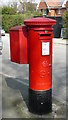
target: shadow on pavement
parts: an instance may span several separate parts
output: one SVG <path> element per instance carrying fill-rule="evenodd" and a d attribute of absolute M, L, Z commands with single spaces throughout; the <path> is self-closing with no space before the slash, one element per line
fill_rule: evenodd
<path fill-rule="evenodd" d="M 5 78 L 8 88 L 9 87 L 15 90 L 19 90 L 23 98 L 23 99 L 25 102 L 28 108 L 29 108 L 28 101 L 28 88 L 27 84 L 28 80 L 25 79 L 19 80 L 23 82 L 23 83 L 20 83 L 18 78 L 18 80 L 17 82 L 17 78 L 7 78 L 9 77 Z M 26 84 L 23 84 L 24 82 Z"/>
<path fill-rule="evenodd" d="M 2 55 L 2 52 L 0 50 L 0 55 Z"/>
<path fill-rule="evenodd" d="M 16 115 L 20 115 L 18 116 L 23 117 L 24 116 L 26 118 L 34 118 L 38 117 L 41 118 L 41 115 L 34 114 L 29 112 L 28 109 L 29 109 L 28 96 L 29 95 L 28 90 L 29 85 L 28 82 L 30 82 L 26 79 L 22 79 L 14 78 L 6 77 L 5 80 L 7 84 L 6 88 L 8 85 L 8 91 L 5 92 L 8 92 L 7 97 L 8 97 L 11 99 L 7 99 L 7 98 L 5 99 L 11 101 L 12 100 L 13 103 L 11 105 L 13 105 L 13 110 L 15 105 L 16 110 L 15 108 L 16 112 Z M 58 117 L 65 118 L 66 116 L 66 106 L 60 102 L 59 102 L 55 99 L 53 98 L 52 108 L 52 112 L 46 115 L 47 114 L 42 115 L 42 118 L 60 118 Z M 8 104 L 8 102 L 5 102 L 4 100 L 5 104 L 7 103 L 7 106 L 9 104 L 9 106 L 7 108 L 7 110 L 11 110 L 8 108 L 12 107 L 10 106 L 10 101 Z M 17 98 L 22 98 L 20 97 L 22 96 L 23 99 L 19 99 Z M 19 90 L 21 94 L 20 96 L 19 92 Z M 23 102 L 22 103 L 22 104 L 19 103 Z M 18 94 L 17 92 L 18 90 Z M 14 98 L 15 96 L 15 100 Z M 25 105 L 26 103 L 26 107 Z M 18 108 L 17 106 L 18 104 Z M 11 91 L 11 94 L 10 93 Z M 10 97 L 11 95 L 11 98 Z"/>

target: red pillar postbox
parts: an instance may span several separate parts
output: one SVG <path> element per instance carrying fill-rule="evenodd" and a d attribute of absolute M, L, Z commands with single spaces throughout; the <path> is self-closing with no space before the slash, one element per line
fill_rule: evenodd
<path fill-rule="evenodd" d="M 42 17 L 37 17 L 39 18 L 34 18 L 27 20 L 24 21 L 24 23 L 27 27 L 28 25 L 28 50 L 29 56 L 28 54 L 29 68 L 29 110 L 34 112 L 41 113 L 41 114 L 44 113 L 48 112 L 52 110 L 52 41 L 53 35 L 52 31 L 53 31 L 52 25 L 55 25 L 56 23 L 56 21 L 48 18 Z"/>
<path fill-rule="evenodd" d="M 27 30 L 26 26 L 17 26 L 10 29 L 10 53 L 11 61 L 16 63 L 23 64 L 28 64 L 28 57 L 27 44 Z"/>

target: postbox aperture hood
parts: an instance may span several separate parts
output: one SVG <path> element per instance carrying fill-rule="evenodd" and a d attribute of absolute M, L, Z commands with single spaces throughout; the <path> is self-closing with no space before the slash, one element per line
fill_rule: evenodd
<path fill-rule="evenodd" d="M 24 21 L 24 24 L 28 26 L 36 26 L 41 25 L 39 26 L 44 25 L 50 26 L 49 25 L 51 26 L 56 24 L 56 20 L 51 19 L 49 18 L 41 17 L 38 17 L 30 19 Z"/>

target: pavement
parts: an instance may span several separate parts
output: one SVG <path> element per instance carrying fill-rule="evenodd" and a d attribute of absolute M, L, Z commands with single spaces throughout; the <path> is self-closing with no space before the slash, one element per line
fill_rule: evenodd
<path fill-rule="evenodd" d="M 66 109 L 66 105 L 58 101 L 53 97 L 52 106 L 52 113 L 41 115 L 34 114 L 30 112 L 29 113 L 28 105 L 29 107 L 28 102 L 28 87 L 27 85 L 28 81 L 23 79 L 20 81 L 24 81 L 23 82 L 19 82 L 19 79 L 15 78 L 8 77 L 4 76 L 2 76 L 3 84 L 2 82 L 3 86 L 3 102 L 2 100 L 3 104 L 2 107 L 3 111 L 2 112 L 3 118 L 7 117 L 8 118 L 65 118 L 66 116 L 66 111 L 65 113 Z M 24 83 L 26 84 L 23 84 Z"/>
<path fill-rule="evenodd" d="M 60 38 L 54 38 L 54 44 L 59 44 L 64 45 L 68 45 L 68 40 Z"/>
<path fill-rule="evenodd" d="M 53 41 L 53 60 L 53 95 L 52 108 L 52 112 L 48 114 L 40 115 L 34 114 L 29 112 L 28 105 L 28 97 L 29 79 L 29 65 L 22 65 L 14 63 L 13 64 L 10 60 L 10 53 L 9 40 L 9 36 L 7 33 L 5 37 L 2 37 L 3 43 L 3 52 L 1 56 L 0 54 L 0 64 L 2 60 L 2 69 L 0 69 L 0 76 L 2 79 L 2 86 L 1 85 L 0 88 L 2 87 L 2 114 L 2 118 L 66 118 L 66 85 L 66 65 L 68 69 L 68 65 L 66 63 L 66 46 L 68 49 L 68 42 L 67 40 L 57 39 L 54 38 Z M 1 94 L 1 90 L 0 92 Z"/>

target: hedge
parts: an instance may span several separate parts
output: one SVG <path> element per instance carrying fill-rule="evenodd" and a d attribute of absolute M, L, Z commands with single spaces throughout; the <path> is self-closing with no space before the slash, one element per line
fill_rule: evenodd
<path fill-rule="evenodd" d="M 25 24 L 24 23 L 25 18 L 26 19 L 33 18 L 31 17 L 42 15 L 40 13 L 36 12 L 32 13 L 29 11 L 24 14 L 10 15 L 5 15 L 7 14 L 2 15 L 2 28 L 6 31 L 4 32 L 9 32 L 9 30 L 10 28 L 16 26 Z"/>
<path fill-rule="evenodd" d="M 9 29 L 12 27 L 19 25 L 23 25 L 24 17 L 23 15 L 3 15 L 2 18 L 2 28 L 6 31 L 4 32 L 9 32 Z"/>
<path fill-rule="evenodd" d="M 63 19 L 63 26 L 64 28 L 68 28 L 68 11 L 65 11 L 62 17 Z"/>
<path fill-rule="evenodd" d="M 62 18 L 63 18 L 63 23 L 62 36 L 63 38 L 67 38 L 68 40 L 68 11 L 65 11 Z"/>

